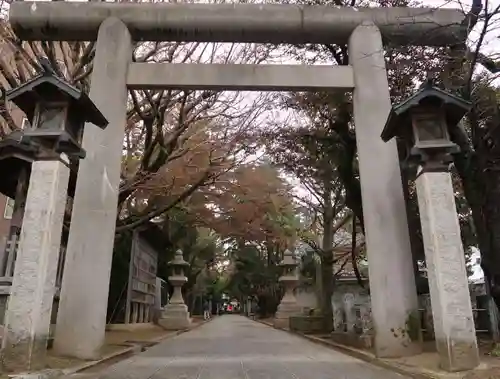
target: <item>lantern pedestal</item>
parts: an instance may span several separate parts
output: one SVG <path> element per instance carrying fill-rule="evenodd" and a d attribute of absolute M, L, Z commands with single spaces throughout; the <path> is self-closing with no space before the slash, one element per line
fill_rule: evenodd
<path fill-rule="evenodd" d="M 423 172 L 416 180 L 417 192 L 428 273 L 435 337 L 441 368 L 451 372 L 473 369 L 479 365 L 479 357 L 474 322 L 467 278 L 465 261 L 451 178 L 449 172 Z"/>
<path fill-rule="evenodd" d="M 31 370 L 44 367 L 56 278 L 64 214 L 66 204 L 69 169 L 64 163 L 57 161 L 35 161 L 32 165 L 32 169 L 26 203 L 10 296 L 5 316 L 5 324 L 2 345 L 2 363 L 5 370 Z"/>
<path fill-rule="evenodd" d="M 286 250 L 284 254 L 284 258 L 280 266 L 284 267 L 284 274 L 279 279 L 280 283 L 282 283 L 285 288 L 285 293 L 278 307 L 274 320 L 274 327 L 284 329 L 289 328 L 289 317 L 300 314 L 301 309 L 297 302 L 294 292 L 299 280 L 296 270 L 297 270 L 297 264 L 291 251 Z"/>
<path fill-rule="evenodd" d="M 182 251 L 178 250 L 176 253 L 174 260 L 170 261 L 169 265 L 173 267 L 174 275 L 168 277 L 168 281 L 174 288 L 172 296 L 169 302 L 166 306 L 158 322 L 160 326 L 168 330 L 180 330 L 188 328 L 191 324 L 190 316 L 182 295 L 182 287 L 187 281 L 187 277 L 184 275 L 183 268 L 189 265 L 184 259 Z"/>
<path fill-rule="evenodd" d="M 301 309 L 296 300 L 295 296 L 293 292 L 299 280 L 292 278 L 280 277 L 280 282 L 284 283 L 286 290 L 285 294 L 282 299 L 278 307 L 274 320 L 274 327 L 284 329 L 289 328 L 289 317 L 297 315 L 301 313 Z"/>
<path fill-rule="evenodd" d="M 170 283 L 174 286 L 174 291 L 169 303 L 166 306 L 159 321 L 159 325 L 168 330 L 180 330 L 188 328 L 191 325 L 191 321 L 187 306 L 184 302 L 181 291 L 182 285 L 187 282 L 187 278 L 184 276 L 170 276 L 168 279 Z"/>

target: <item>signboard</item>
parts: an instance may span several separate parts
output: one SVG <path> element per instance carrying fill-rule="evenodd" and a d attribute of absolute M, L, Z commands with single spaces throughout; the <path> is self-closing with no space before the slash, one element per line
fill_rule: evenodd
<path fill-rule="evenodd" d="M 125 323 L 145 323 L 150 322 L 153 315 L 153 308 L 155 303 L 156 289 L 156 279 L 158 260 L 158 254 L 145 239 L 141 235 L 139 231 L 134 231 L 131 252 L 129 271 L 129 277 L 125 319 Z"/>

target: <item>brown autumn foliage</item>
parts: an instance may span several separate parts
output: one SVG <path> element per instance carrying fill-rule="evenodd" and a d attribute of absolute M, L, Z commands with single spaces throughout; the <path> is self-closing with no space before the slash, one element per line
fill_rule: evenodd
<path fill-rule="evenodd" d="M 267 95 L 257 96 L 243 102 L 243 94 L 208 91 L 151 90 L 129 91 L 129 103 L 124 140 L 122 179 L 119 189 L 118 220 L 118 232 L 135 227 L 148 220 L 164 213 L 173 207 L 187 201 L 193 193 L 201 187 L 209 185 L 220 175 L 238 165 L 247 153 L 252 151 L 252 138 L 249 130 L 256 118 L 265 108 Z M 25 42 L 18 40 L 5 20 L 0 20 L 0 83 L 2 92 L 19 85 L 41 71 L 39 60 L 43 57 L 48 58 L 57 74 L 84 91 L 89 91 L 96 42 Z M 259 63 L 267 57 L 271 49 L 253 45 L 188 43 L 152 43 L 144 42 L 136 45 L 132 59 L 137 62 L 209 63 Z M 0 99 L 0 137 L 22 127 L 22 113 Z M 72 169 L 76 175 L 78 165 L 74 165 Z"/>
<path fill-rule="evenodd" d="M 220 176 L 213 185 L 204 189 L 197 194 L 197 199 L 192 204 L 191 209 L 197 216 L 199 222 L 212 228 L 223 238 L 242 242 L 263 243 L 277 243 L 283 246 L 289 246 L 294 242 L 296 231 L 293 224 L 294 208 L 293 199 L 291 195 L 291 186 L 283 179 L 275 168 L 266 163 L 253 162 L 244 164 Z"/>

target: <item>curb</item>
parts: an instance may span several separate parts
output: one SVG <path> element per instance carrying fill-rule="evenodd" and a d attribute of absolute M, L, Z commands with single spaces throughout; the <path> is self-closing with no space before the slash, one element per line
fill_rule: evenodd
<path fill-rule="evenodd" d="M 317 344 L 320 344 L 332 348 L 345 354 L 366 362 L 378 367 L 382 368 L 416 379 L 435 379 L 440 378 L 442 376 L 429 373 L 417 372 L 414 371 L 405 366 L 378 358 L 367 352 L 349 347 L 330 341 L 324 340 L 320 338 L 289 330 L 290 329 L 279 329 L 294 335 L 299 336 Z M 274 327 L 271 323 L 255 320 L 260 323 L 269 327 Z"/>
<path fill-rule="evenodd" d="M 421 372 L 416 372 L 405 366 L 378 358 L 371 354 L 360 350 L 351 348 L 331 341 L 324 340 L 320 338 L 299 333 L 291 332 L 313 342 L 327 346 L 339 351 L 345 354 L 364 361 L 378 367 L 390 370 L 399 374 L 408 376 L 415 379 L 435 379 L 441 377 Z"/>
<path fill-rule="evenodd" d="M 136 353 L 140 352 L 140 346 L 133 346 L 105 355 L 101 359 L 93 361 L 86 362 L 77 366 L 66 368 L 61 370 L 61 375 L 69 375 L 74 374 L 93 367 L 106 362 L 110 360 L 124 356 L 132 355 Z"/>

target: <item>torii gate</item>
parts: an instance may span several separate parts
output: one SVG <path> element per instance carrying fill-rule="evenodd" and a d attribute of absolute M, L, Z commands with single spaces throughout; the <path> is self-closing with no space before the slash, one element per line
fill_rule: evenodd
<path fill-rule="evenodd" d="M 97 40 L 90 96 L 109 121 L 108 129 L 86 128 L 83 143 L 88 157 L 80 163 L 58 315 L 55 348 L 65 354 L 85 359 L 96 359 L 104 338 L 108 290 L 115 226 L 123 134 L 126 121 L 127 89 L 192 89 L 282 91 L 352 91 L 369 264 L 369 274 L 377 356 L 388 357 L 413 354 L 420 349 L 406 334 L 408 320 L 418 309 L 405 207 L 396 144 L 382 142 L 380 135 L 391 106 L 383 52 L 383 40 L 399 45 L 449 46 L 464 42 L 467 35 L 466 15 L 460 10 L 419 8 L 347 8 L 331 6 L 314 6 L 247 4 L 211 4 L 38 2 L 15 2 L 11 5 L 10 21 L 17 35 L 24 40 Z M 222 42 L 348 44 L 350 65 L 346 66 L 223 65 L 132 63 L 132 40 Z"/>

